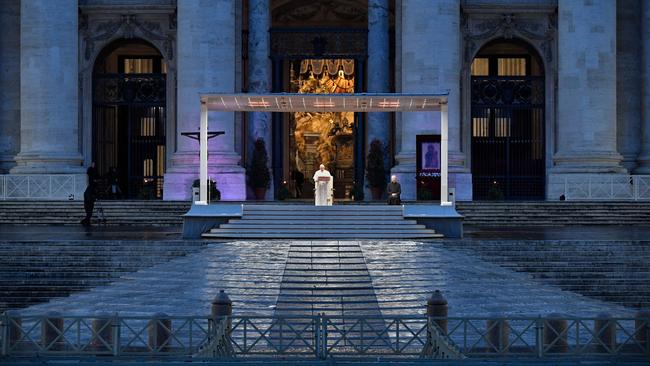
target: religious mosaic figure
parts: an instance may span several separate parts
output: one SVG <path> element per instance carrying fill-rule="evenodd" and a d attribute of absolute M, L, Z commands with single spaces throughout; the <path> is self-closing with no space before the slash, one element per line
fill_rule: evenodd
<path fill-rule="evenodd" d="M 319 168 L 315 173 L 313 177 L 314 184 L 315 186 L 314 190 L 315 194 L 315 206 L 331 206 L 333 202 L 333 178 L 329 171 L 325 170 L 325 167 L 322 163 Z"/>

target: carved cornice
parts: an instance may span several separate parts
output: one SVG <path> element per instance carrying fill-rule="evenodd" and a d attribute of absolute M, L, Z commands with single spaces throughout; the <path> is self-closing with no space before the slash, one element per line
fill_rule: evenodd
<path fill-rule="evenodd" d="M 90 20 L 88 14 L 84 13 L 80 14 L 79 23 L 80 35 L 84 42 L 84 56 L 85 60 L 89 60 L 95 51 L 95 43 L 106 41 L 118 37 L 128 39 L 139 37 L 156 44 L 161 47 L 165 58 L 172 60 L 174 56 L 174 46 L 176 22 L 176 13 L 168 14 L 168 21 L 166 25 L 159 19 L 147 19 L 145 15 L 128 13 L 124 14 L 115 14 L 111 19 L 94 22 Z M 163 30 L 164 26 L 169 30 Z"/>
<path fill-rule="evenodd" d="M 524 18 L 512 13 L 500 14 L 493 14 L 487 17 L 483 16 L 474 18 L 471 14 L 463 13 L 462 22 L 463 36 L 465 47 L 464 54 L 466 62 L 471 62 L 477 48 L 488 40 L 496 38 L 512 39 L 513 38 L 520 38 L 536 44 L 542 50 L 544 59 L 548 62 L 553 61 L 554 56 L 554 44 L 557 31 L 557 21 L 555 13 L 548 14 L 544 14 L 533 17 L 528 16 Z"/>

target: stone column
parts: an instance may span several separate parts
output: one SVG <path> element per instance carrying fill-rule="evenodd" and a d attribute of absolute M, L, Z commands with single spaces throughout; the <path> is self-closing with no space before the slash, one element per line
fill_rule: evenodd
<path fill-rule="evenodd" d="M 640 1 L 641 5 L 641 38 L 642 42 L 641 53 L 641 85 L 642 92 L 641 101 L 641 128 L 642 134 L 641 141 L 641 152 L 637 158 L 638 168 L 633 172 L 636 174 L 650 174 L 650 1 Z"/>
<path fill-rule="evenodd" d="M 591 1 L 559 1 L 559 36 L 558 107 L 557 138 L 557 150 L 554 156 L 553 174 L 580 173 L 622 173 L 626 171 L 620 164 L 622 157 L 617 151 L 616 112 L 616 1 L 606 0 L 595 0 Z"/>
<path fill-rule="evenodd" d="M 0 174 L 7 172 L 15 164 L 14 157 L 19 152 L 20 144 L 20 0 L 7 0 L 0 8 Z"/>
<path fill-rule="evenodd" d="M 200 121 L 200 106 L 199 93 L 219 92 L 226 93 L 235 93 L 235 65 L 237 56 L 235 50 L 235 6 L 232 0 L 184 0 L 177 3 L 177 95 L 176 149 L 171 159 L 171 165 L 165 177 L 164 192 L 164 200 L 184 200 L 190 198 L 192 182 L 199 177 L 199 145 L 197 141 L 181 136 L 181 132 L 198 132 Z M 225 131 L 225 135 L 208 140 L 208 177 L 216 181 L 223 200 L 245 200 L 245 170 L 239 165 L 240 155 L 235 150 L 234 113 L 209 112 L 209 131 Z"/>
<path fill-rule="evenodd" d="M 20 101 L 21 107 L 20 152 L 16 157 L 17 166 L 11 169 L 11 173 L 33 174 L 83 173 L 80 149 L 78 109 L 78 0 L 43 1 L 32 0 L 21 0 L 20 37 Z"/>
<path fill-rule="evenodd" d="M 471 176 L 466 167 L 464 155 L 460 150 L 460 108 L 460 7 L 460 0 L 446 0 L 436 1 L 434 5 L 425 0 L 402 0 L 401 17 L 395 21 L 400 22 L 402 30 L 397 39 L 401 44 L 401 92 L 406 93 L 440 92 L 449 91 L 448 109 L 449 137 L 449 188 L 456 188 L 456 199 L 461 200 L 471 200 Z M 392 174 L 397 174 L 402 184 L 402 199 L 416 199 L 416 183 L 415 179 L 416 167 L 416 134 L 440 134 L 440 113 L 402 113 L 401 123 L 397 125 L 401 139 L 400 151 L 397 156 L 398 165 L 392 169 Z"/>
<path fill-rule="evenodd" d="M 269 55 L 270 49 L 270 38 L 269 34 L 270 22 L 270 7 L 269 0 L 249 0 L 248 47 L 248 92 L 253 93 L 267 93 L 271 91 L 271 68 Z M 248 127 L 247 158 L 251 160 L 254 142 L 260 137 L 265 141 L 270 165 L 273 161 L 273 150 L 271 113 L 254 112 L 248 114 Z M 271 187 L 266 193 L 266 199 L 273 199 L 274 191 L 272 178 Z"/>
<path fill-rule="evenodd" d="M 389 27 L 388 0 L 368 0 L 368 46 L 367 73 L 367 91 L 370 93 L 389 93 Z M 390 148 L 390 135 L 391 137 L 389 113 L 368 113 L 366 129 L 367 133 L 365 149 L 366 155 L 370 149 L 370 144 L 374 139 L 378 139 L 386 148 Z M 390 160 L 387 153 L 384 165 L 386 169 L 390 169 Z M 365 194 L 366 199 L 372 198 L 370 192 L 367 188 Z M 354 90 L 357 93 L 364 92 L 361 90 Z M 361 74 L 356 77 L 362 77 Z"/>
<path fill-rule="evenodd" d="M 628 1 L 617 1 L 617 78 L 616 82 L 617 88 L 617 141 L 618 151 L 623 157 L 622 165 L 630 172 L 635 168 L 637 157 L 640 151 L 641 135 L 640 127 L 641 121 L 640 109 L 641 103 L 641 85 L 639 77 L 641 73 L 641 54 L 639 46 L 641 44 L 640 33 L 640 0 L 630 0 Z"/>

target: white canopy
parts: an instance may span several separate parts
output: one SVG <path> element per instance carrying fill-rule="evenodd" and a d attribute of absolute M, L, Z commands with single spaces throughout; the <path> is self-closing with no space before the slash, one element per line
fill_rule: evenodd
<path fill-rule="evenodd" d="M 418 112 L 437 111 L 441 112 L 441 205 L 450 205 L 448 198 L 448 126 L 447 99 L 449 93 L 415 94 L 387 93 L 321 94 L 274 93 L 264 94 L 252 94 L 242 93 L 234 94 L 204 93 L 199 95 L 201 102 L 200 140 L 200 201 L 196 204 L 207 204 L 207 187 L 208 171 L 207 166 L 208 156 L 207 152 L 208 128 L 208 111 L 235 112 L 241 111 L 246 112 L 383 112 Z"/>
<path fill-rule="evenodd" d="M 214 111 L 276 112 L 391 112 L 395 111 L 406 112 L 440 111 L 442 105 L 446 105 L 448 93 L 440 94 L 372 94 L 368 93 L 352 94 L 308 94 L 286 93 L 276 93 L 272 94 L 201 94 L 201 102 L 206 103 L 209 110 Z"/>

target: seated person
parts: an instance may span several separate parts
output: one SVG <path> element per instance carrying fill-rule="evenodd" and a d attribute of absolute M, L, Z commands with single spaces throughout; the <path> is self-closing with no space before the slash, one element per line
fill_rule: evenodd
<path fill-rule="evenodd" d="M 388 203 L 390 205 L 397 205 L 401 204 L 400 193 L 401 195 L 401 185 L 397 182 L 397 178 L 394 174 L 392 177 L 391 175 L 391 182 L 387 185 Z"/>

